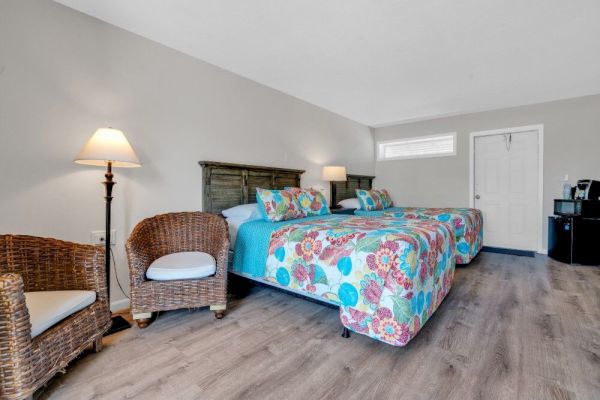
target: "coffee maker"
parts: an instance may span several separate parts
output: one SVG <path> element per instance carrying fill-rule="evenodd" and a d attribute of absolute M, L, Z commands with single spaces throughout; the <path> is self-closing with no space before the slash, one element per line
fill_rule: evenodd
<path fill-rule="evenodd" d="M 587 179 L 578 180 L 574 197 L 575 199 L 584 200 L 600 200 L 600 182 L 595 180 Z"/>

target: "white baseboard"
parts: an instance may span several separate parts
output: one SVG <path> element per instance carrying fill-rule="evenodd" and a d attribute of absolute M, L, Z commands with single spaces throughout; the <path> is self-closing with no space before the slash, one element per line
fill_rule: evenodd
<path fill-rule="evenodd" d="M 124 299 L 118 300 L 111 302 L 110 306 L 111 312 L 114 312 L 129 308 L 130 306 L 130 300 L 126 298 Z"/>
<path fill-rule="evenodd" d="M 542 249 L 539 251 L 538 250 L 538 254 L 540 254 L 547 255 L 548 253 L 547 249 L 544 248 Z"/>

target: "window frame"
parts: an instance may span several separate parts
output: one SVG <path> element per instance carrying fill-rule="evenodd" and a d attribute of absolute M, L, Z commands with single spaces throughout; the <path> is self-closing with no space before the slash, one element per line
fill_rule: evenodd
<path fill-rule="evenodd" d="M 414 159 L 444 157 L 457 156 L 457 132 L 447 132 L 445 133 L 430 135 L 405 137 L 387 140 L 377 141 L 376 145 L 377 145 L 376 149 L 377 161 L 390 161 Z M 453 144 L 453 151 L 450 153 L 443 153 L 420 155 L 401 156 L 391 157 L 383 157 L 381 149 L 381 145 L 406 141 L 411 141 L 423 139 L 431 139 L 445 137 L 452 136 Z"/>

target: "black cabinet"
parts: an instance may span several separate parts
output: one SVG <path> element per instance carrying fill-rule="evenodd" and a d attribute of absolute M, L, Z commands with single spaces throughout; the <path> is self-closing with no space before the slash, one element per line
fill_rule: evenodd
<path fill-rule="evenodd" d="M 354 211 L 357 209 L 351 208 L 331 208 L 330 210 L 332 214 L 343 214 L 354 215 Z"/>
<path fill-rule="evenodd" d="M 584 218 L 577 216 L 568 217 L 558 216 L 551 216 L 548 220 L 548 255 L 553 258 L 559 261 L 571 264 L 600 265 L 600 219 L 594 218 Z"/>
<path fill-rule="evenodd" d="M 562 217 L 552 216 L 548 218 L 548 255 L 553 258 L 559 261 L 571 264 L 573 263 L 573 222 L 574 218 L 570 217 Z"/>

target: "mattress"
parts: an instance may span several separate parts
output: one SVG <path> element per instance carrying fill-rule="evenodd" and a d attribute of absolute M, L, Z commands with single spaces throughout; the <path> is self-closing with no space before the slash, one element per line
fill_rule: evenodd
<path fill-rule="evenodd" d="M 328 215 L 275 223 L 260 221 L 247 222 L 239 227 L 231 271 L 276 286 L 338 305 L 342 324 L 353 331 L 396 346 L 404 346 L 416 335 L 438 307 L 449 291 L 453 280 L 455 262 L 454 257 L 455 239 L 453 230 L 448 224 L 431 219 L 403 219 L 384 217 L 377 219 L 339 215 Z"/>
<path fill-rule="evenodd" d="M 393 207 L 382 210 L 372 211 L 356 210 L 355 215 L 370 217 L 381 217 L 386 216 L 403 219 L 433 219 L 450 224 L 454 228 L 456 239 L 456 243 L 455 256 L 457 264 L 467 264 L 471 262 L 479 252 L 483 246 L 483 218 L 480 210 L 469 208 L 434 208 L 412 207 Z"/>

